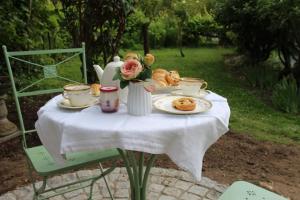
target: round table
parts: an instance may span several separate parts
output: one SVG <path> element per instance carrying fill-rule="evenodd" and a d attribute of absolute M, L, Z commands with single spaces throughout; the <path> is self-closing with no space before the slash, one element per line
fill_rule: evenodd
<path fill-rule="evenodd" d="M 126 105 L 121 105 L 118 113 L 102 113 L 99 106 L 95 105 L 82 110 L 73 110 L 63 109 L 57 106 L 62 99 L 61 95 L 55 97 L 43 106 L 38 112 L 38 119 L 36 123 L 36 129 L 43 144 L 52 156 L 58 162 L 63 162 L 64 159 L 62 155 L 70 152 L 89 151 L 113 148 L 117 148 L 125 164 L 129 178 L 131 189 L 131 198 L 137 200 L 146 199 L 146 186 L 149 173 L 155 159 L 155 154 L 167 154 L 173 162 L 183 169 L 191 173 L 197 181 L 201 179 L 202 163 L 204 155 L 209 146 L 216 142 L 218 138 L 228 131 L 228 127 L 230 114 L 230 110 L 226 99 L 212 92 L 205 98 L 211 101 L 213 106 L 209 111 L 202 113 L 190 115 L 175 115 L 162 112 L 155 109 L 149 116 L 132 116 L 127 114 Z M 152 154 L 144 168 L 144 153 Z M 140 153 L 137 159 L 135 152 Z"/>

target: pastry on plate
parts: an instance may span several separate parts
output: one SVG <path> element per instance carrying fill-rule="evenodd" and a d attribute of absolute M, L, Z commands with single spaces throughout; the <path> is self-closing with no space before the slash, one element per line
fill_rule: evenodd
<path fill-rule="evenodd" d="M 169 84 L 169 85 L 176 86 L 177 86 L 180 80 L 180 77 L 178 72 L 176 71 L 171 71 L 167 74 L 166 79 Z"/>
<path fill-rule="evenodd" d="M 196 101 L 192 98 L 188 97 L 185 97 L 176 99 L 172 102 L 172 106 L 176 109 L 183 111 L 191 111 L 195 109 L 196 107 Z"/>
<path fill-rule="evenodd" d="M 96 96 L 100 96 L 100 89 L 101 85 L 99 84 L 94 83 L 94 84 L 91 85 L 91 91 L 92 95 Z"/>
<path fill-rule="evenodd" d="M 178 72 L 176 71 L 168 71 L 164 69 L 159 68 L 154 70 L 153 69 L 152 78 L 152 79 L 156 81 L 157 85 L 163 88 L 164 87 L 173 86 L 177 86 L 180 80 L 180 77 Z"/>

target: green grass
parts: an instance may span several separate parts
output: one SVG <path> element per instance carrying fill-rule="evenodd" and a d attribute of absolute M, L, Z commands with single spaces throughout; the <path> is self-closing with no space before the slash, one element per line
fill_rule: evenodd
<path fill-rule="evenodd" d="M 229 49 L 217 48 L 200 48 L 198 49 L 184 49 L 185 57 L 180 57 L 179 51 L 176 49 L 171 49 L 153 50 L 152 52 L 156 57 L 156 62 L 153 67 L 162 67 L 168 69 L 175 69 L 179 71 L 182 76 L 199 77 L 206 80 L 208 83 L 209 89 L 227 98 L 231 109 L 230 128 L 233 132 L 248 134 L 255 136 L 258 139 L 274 141 L 282 143 L 288 143 L 293 142 L 300 143 L 300 116 L 283 113 L 277 110 L 263 101 L 256 94 L 259 92 L 249 90 L 245 85 L 230 74 L 225 68 L 223 64 L 223 59 L 222 55 L 233 51 Z"/>

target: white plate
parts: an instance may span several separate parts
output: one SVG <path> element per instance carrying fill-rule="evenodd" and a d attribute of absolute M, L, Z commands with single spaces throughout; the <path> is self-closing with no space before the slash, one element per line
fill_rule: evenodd
<path fill-rule="evenodd" d="M 181 90 L 175 90 L 177 91 L 172 91 L 171 94 L 173 95 L 188 96 L 200 98 L 203 98 L 210 93 L 208 90 L 201 90 L 197 93 L 191 94 L 186 94 Z"/>
<path fill-rule="evenodd" d="M 58 107 L 68 109 L 74 109 L 72 110 L 83 109 L 89 107 L 98 103 L 98 100 L 95 100 L 90 103 L 90 104 L 83 106 L 75 106 L 67 105 L 62 102 L 64 102 L 64 98 L 63 100 L 57 102 Z"/>
<path fill-rule="evenodd" d="M 178 90 L 178 87 L 176 86 L 165 86 L 167 87 L 156 86 L 156 90 L 154 92 L 155 94 L 168 93 L 169 93 L 175 90 Z"/>
<path fill-rule="evenodd" d="M 172 105 L 172 102 L 176 99 L 184 97 L 182 96 L 166 96 L 168 97 L 163 97 L 154 102 L 154 106 L 159 110 L 174 114 L 183 114 L 181 115 L 188 114 L 192 114 L 204 112 L 208 111 L 212 106 L 212 104 L 210 101 L 200 98 L 195 98 L 191 97 L 196 101 L 196 108 L 192 111 L 183 111 L 175 109 Z"/>

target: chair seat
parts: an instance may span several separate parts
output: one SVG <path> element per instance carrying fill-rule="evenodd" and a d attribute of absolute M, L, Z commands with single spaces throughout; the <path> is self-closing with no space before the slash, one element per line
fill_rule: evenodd
<path fill-rule="evenodd" d="M 243 181 L 239 181 L 235 182 L 223 193 L 219 199 L 220 200 L 269 200 L 287 200 L 287 199 L 274 193 L 262 188 L 247 182 Z"/>
<path fill-rule="evenodd" d="M 93 163 L 102 162 L 111 159 L 117 158 L 120 156 L 117 149 L 111 149 L 99 151 L 87 152 L 72 153 L 67 156 L 66 162 L 62 165 L 56 163 L 48 152 L 43 146 L 35 146 L 37 147 L 29 148 L 25 149 L 25 151 L 34 168 L 38 174 L 42 176 L 46 176 L 66 171 L 72 169 L 77 168 Z"/>

